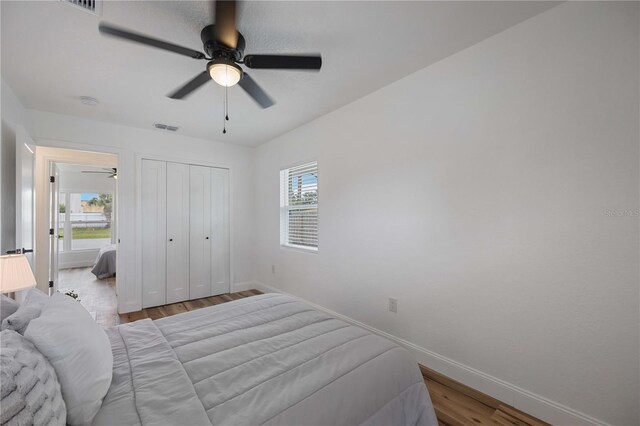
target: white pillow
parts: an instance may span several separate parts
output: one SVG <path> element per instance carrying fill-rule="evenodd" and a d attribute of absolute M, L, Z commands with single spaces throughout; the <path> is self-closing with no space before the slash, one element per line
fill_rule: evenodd
<path fill-rule="evenodd" d="M 24 336 L 34 343 L 40 352 L 45 355 L 56 371 L 61 387 L 67 410 L 67 423 L 73 425 L 90 424 L 97 413 L 110 386 L 113 368 L 113 357 L 109 340 L 105 332 L 92 318 L 86 309 L 77 301 L 61 293 L 55 293 L 44 307 L 40 316 L 29 323 Z"/>
<path fill-rule="evenodd" d="M 4 319 L 16 312 L 19 307 L 19 303 L 17 301 L 2 294 L 0 297 L 0 321 L 4 321 Z"/>
<path fill-rule="evenodd" d="M 30 289 L 26 291 L 26 295 L 23 301 L 15 312 L 3 319 L 2 324 L 2 330 L 8 329 L 16 331 L 23 335 L 30 321 L 38 317 L 41 313 L 42 308 L 49 302 L 49 296 L 43 292 L 37 289 Z"/>

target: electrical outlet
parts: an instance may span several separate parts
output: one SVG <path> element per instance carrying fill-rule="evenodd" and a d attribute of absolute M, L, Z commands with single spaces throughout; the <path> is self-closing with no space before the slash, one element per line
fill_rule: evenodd
<path fill-rule="evenodd" d="M 272 270 L 272 274 L 275 274 L 276 272 L 276 270 L 275 265 L 272 265 L 271 270 Z"/>
<path fill-rule="evenodd" d="M 397 299 L 393 298 L 389 298 L 389 311 L 395 313 L 399 312 L 398 311 L 398 303 Z"/>

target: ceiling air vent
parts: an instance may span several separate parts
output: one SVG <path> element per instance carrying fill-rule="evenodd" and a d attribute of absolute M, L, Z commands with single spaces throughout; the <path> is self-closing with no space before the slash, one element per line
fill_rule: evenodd
<path fill-rule="evenodd" d="M 69 4 L 77 8 L 98 16 L 102 14 L 102 0 L 59 0 L 64 3 Z"/>
<path fill-rule="evenodd" d="M 154 123 L 154 127 L 158 129 L 165 130 L 173 132 L 175 132 L 179 129 L 178 128 L 177 126 L 173 126 L 160 123 Z"/>

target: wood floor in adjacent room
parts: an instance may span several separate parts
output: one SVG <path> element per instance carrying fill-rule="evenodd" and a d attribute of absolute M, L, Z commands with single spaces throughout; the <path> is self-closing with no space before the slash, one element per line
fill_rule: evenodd
<path fill-rule="evenodd" d="M 100 326 L 107 327 L 116 325 L 120 322 L 117 313 L 117 300 L 115 286 L 115 277 L 104 279 L 99 279 L 91 273 L 91 267 L 85 267 L 81 268 L 62 269 L 59 271 L 58 290 L 63 293 L 72 291 L 78 294 L 80 303 L 88 310 Z"/>
<path fill-rule="evenodd" d="M 421 365 L 422 372 L 432 400 L 440 425 L 451 426 L 471 425 L 478 426 L 486 425 L 511 426 L 546 426 L 547 424 L 515 409 L 497 400 L 439 374 Z M 250 290 L 234 293 L 226 294 L 145 309 L 141 311 L 119 315 L 119 323 L 125 323 L 147 318 L 154 320 L 173 315 L 260 294 L 259 290 Z"/>

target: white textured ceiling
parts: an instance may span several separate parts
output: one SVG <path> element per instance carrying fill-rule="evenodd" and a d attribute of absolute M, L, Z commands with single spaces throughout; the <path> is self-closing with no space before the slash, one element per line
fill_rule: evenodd
<path fill-rule="evenodd" d="M 248 41 L 245 53 L 322 53 L 323 67 L 319 73 L 252 69 L 251 75 L 277 101 L 275 106 L 262 111 L 238 86 L 229 89 L 229 122 L 227 135 L 221 134 L 223 88 L 212 82 L 182 102 L 164 96 L 203 70 L 207 62 L 102 36 L 97 30 L 100 20 L 202 51 L 199 35 L 200 29 L 211 22 L 211 3 L 195 1 L 104 1 L 102 17 L 97 17 L 59 1 L 1 1 L 1 42 L 2 76 L 28 108 L 54 112 L 150 129 L 154 122 L 180 126 L 180 134 L 255 146 L 363 96 L 400 78 L 504 30 L 557 4 L 548 2 L 394 2 L 370 2 L 256 1 L 240 3 L 238 28 Z M 78 100 L 83 95 L 99 98 L 100 104 L 95 107 L 84 106 Z"/>

